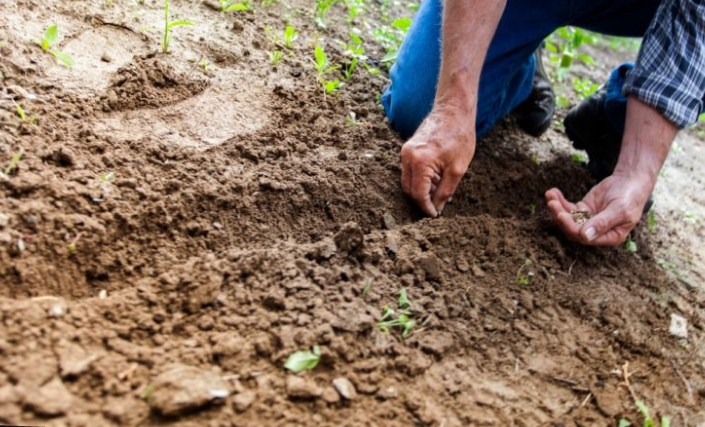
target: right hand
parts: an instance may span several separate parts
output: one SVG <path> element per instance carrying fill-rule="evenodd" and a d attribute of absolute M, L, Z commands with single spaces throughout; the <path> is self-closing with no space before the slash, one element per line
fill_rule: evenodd
<path fill-rule="evenodd" d="M 466 112 L 451 113 L 447 111 L 438 111 L 434 110 L 425 120 L 412 138 L 403 145 L 401 152 L 402 174 L 402 190 L 412 198 L 427 215 L 435 218 L 441 214 L 446 203 L 451 198 L 470 164 L 475 152 L 475 142 L 474 119 Z"/>

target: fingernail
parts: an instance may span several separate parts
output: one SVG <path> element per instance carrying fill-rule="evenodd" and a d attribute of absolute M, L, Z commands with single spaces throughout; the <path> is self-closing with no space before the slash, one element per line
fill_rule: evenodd
<path fill-rule="evenodd" d="M 596 231 L 594 227 L 590 227 L 584 232 L 585 236 L 588 241 L 592 241 L 596 236 Z"/>

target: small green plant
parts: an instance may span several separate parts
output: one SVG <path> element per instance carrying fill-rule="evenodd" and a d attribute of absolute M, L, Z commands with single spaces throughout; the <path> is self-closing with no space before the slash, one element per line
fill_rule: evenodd
<path fill-rule="evenodd" d="M 4 170 L 4 174 L 7 176 L 11 175 L 12 173 L 17 167 L 24 154 L 24 150 L 20 148 L 20 150 L 14 153 L 13 154 L 5 169 Z"/>
<path fill-rule="evenodd" d="M 365 0 L 345 0 L 345 5 L 347 9 L 348 14 L 346 19 L 349 24 L 353 24 L 359 16 L 364 13 L 365 9 Z"/>
<path fill-rule="evenodd" d="M 575 92 L 579 98 L 583 99 L 588 97 L 596 92 L 599 88 L 599 84 L 596 83 L 588 79 L 575 78 L 573 81 L 573 87 Z"/>
<path fill-rule="evenodd" d="M 54 48 L 58 41 L 59 37 L 58 24 L 51 24 L 45 31 L 40 42 L 37 42 L 43 51 L 52 55 L 58 63 L 70 68 L 74 65 L 74 61 L 70 55 L 62 51 L 60 51 Z"/>
<path fill-rule="evenodd" d="M 534 275 L 533 271 L 526 271 L 533 263 L 531 259 L 526 258 L 524 262 L 517 272 L 516 279 L 517 284 L 526 286 L 531 284 L 533 280 Z"/>
<path fill-rule="evenodd" d="M 666 416 L 661 417 L 660 421 L 658 421 L 650 415 L 650 411 L 648 407 L 644 402 L 639 400 L 635 402 L 635 406 L 643 418 L 642 427 L 670 427 L 670 418 Z M 631 427 L 632 425 L 631 421 L 625 418 L 621 418 L 618 422 L 618 427 Z"/>
<path fill-rule="evenodd" d="M 285 28 L 284 35 L 284 46 L 288 49 L 293 49 L 293 44 L 298 38 L 298 34 L 296 30 L 293 26 L 289 25 Z"/>
<path fill-rule="evenodd" d="M 624 247 L 627 252 L 632 253 L 636 253 L 638 248 L 636 242 L 632 239 L 630 234 L 625 241 L 624 243 Z"/>
<path fill-rule="evenodd" d="M 278 50 L 277 50 L 270 52 L 270 63 L 271 65 L 275 66 L 283 59 L 283 55 L 282 51 Z"/>
<path fill-rule="evenodd" d="M 285 363 L 284 367 L 293 372 L 298 373 L 307 370 L 313 370 L 318 365 L 321 355 L 319 345 L 314 345 L 311 351 L 303 350 L 305 351 L 298 351 L 290 355 Z"/>
<path fill-rule="evenodd" d="M 328 94 L 335 92 L 341 85 L 341 83 L 338 79 L 328 80 L 324 77 L 328 74 L 340 68 L 339 66 L 331 66 L 324 50 L 321 46 L 317 45 L 314 49 L 314 62 L 318 75 L 318 80 L 323 88 L 325 93 Z"/>
<path fill-rule="evenodd" d="M 388 306 L 384 306 L 382 316 L 378 324 L 379 329 L 384 333 L 388 333 L 395 328 L 401 329 L 402 333 L 402 338 L 406 338 L 417 325 L 413 317 L 414 316 L 411 304 L 406 289 L 402 288 L 399 295 L 398 302 L 398 309 L 394 310 Z"/>
<path fill-rule="evenodd" d="M 211 64 L 208 59 L 204 58 L 202 58 L 198 63 L 199 66 L 205 74 L 209 72 L 211 68 Z"/>
<path fill-rule="evenodd" d="M 175 28 L 181 26 L 192 26 L 195 24 L 191 21 L 182 19 L 173 21 L 170 20 L 170 0 L 164 0 L 164 18 L 165 24 L 163 33 L 162 42 L 161 48 L 163 53 L 168 53 L 169 48 L 171 41 L 171 31 Z"/>
<path fill-rule="evenodd" d="M 16 110 L 22 122 L 28 121 L 27 120 L 27 116 L 25 111 L 22 106 L 18 103 L 15 103 Z"/>
<path fill-rule="evenodd" d="M 653 233 L 656 223 L 655 215 L 655 211 L 652 209 L 648 211 L 647 222 L 647 226 L 649 233 Z"/>
<path fill-rule="evenodd" d="M 556 67 L 556 77 L 560 82 L 564 79 L 573 63 L 577 59 L 588 65 L 594 65 L 595 61 L 587 54 L 583 52 L 579 52 L 579 48 L 584 44 L 595 44 L 595 38 L 590 32 L 574 27 L 562 27 L 557 30 L 546 40 L 545 45 L 547 51 L 549 51 L 549 59 Z"/>
<path fill-rule="evenodd" d="M 249 0 L 247 0 L 240 2 L 235 2 L 231 0 L 219 0 L 220 2 L 221 12 L 226 13 L 236 11 L 248 11 L 252 10 Z"/>
<path fill-rule="evenodd" d="M 571 155 L 571 158 L 572 162 L 579 164 L 587 164 L 588 160 L 587 156 L 583 153 L 575 153 Z"/>
<path fill-rule="evenodd" d="M 314 18 L 316 25 L 322 28 L 326 28 L 325 19 L 328 12 L 331 8 L 338 0 L 316 0 L 316 4 L 314 14 Z"/>
<path fill-rule="evenodd" d="M 412 22 L 410 18 L 398 18 L 391 23 L 391 25 L 384 25 L 379 27 L 373 31 L 373 36 L 386 50 L 385 56 L 382 58 L 381 62 L 389 68 L 396 62 L 399 49 L 404 38 L 410 27 Z"/>

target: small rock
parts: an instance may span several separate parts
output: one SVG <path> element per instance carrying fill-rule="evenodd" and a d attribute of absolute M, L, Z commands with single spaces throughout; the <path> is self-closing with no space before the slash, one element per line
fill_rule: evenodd
<path fill-rule="evenodd" d="M 671 314 L 671 320 L 669 329 L 669 333 L 674 336 L 679 337 L 677 338 L 687 339 L 688 335 L 687 324 L 687 320 L 681 316 L 676 314 Z"/>
<path fill-rule="evenodd" d="M 399 250 L 398 236 L 393 233 L 388 233 L 385 238 L 385 249 L 390 255 L 395 256 L 398 254 Z"/>
<path fill-rule="evenodd" d="M 440 281 L 440 264 L 438 258 L 434 254 L 430 253 L 425 253 L 417 258 L 417 263 L 422 269 L 426 275 L 426 279 L 430 281 Z"/>
<path fill-rule="evenodd" d="M 248 390 L 238 394 L 233 398 L 233 406 L 237 412 L 243 412 L 247 410 L 251 406 L 254 401 L 256 397 L 256 393 Z"/>
<path fill-rule="evenodd" d="M 7 214 L 0 212 L 0 229 L 7 227 L 9 224 L 10 217 Z"/>
<path fill-rule="evenodd" d="M 48 315 L 51 317 L 58 318 L 62 317 L 65 313 L 65 309 L 63 304 L 60 302 L 56 302 L 51 305 L 51 306 L 48 311 Z"/>
<path fill-rule="evenodd" d="M 332 383 L 334 387 L 343 399 L 349 400 L 353 400 L 357 398 L 357 394 L 356 390 L 354 386 L 347 378 L 343 377 L 335 378 Z"/>
<path fill-rule="evenodd" d="M 461 258 L 456 261 L 456 266 L 459 271 L 464 273 L 470 270 L 470 266 L 466 260 Z"/>
<path fill-rule="evenodd" d="M 382 216 L 383 223 L 385 228 L 388 230 L 394 230 L 398 228 L 398 226 L 394 217 L 388 212 L 384 212 Z"/>
<path fill-rule="evenodd" d="M 88 370 L 92 363 L 98 358 L 98 354 L 89 354 L 80 346 L 73 343 L 62 341 L 57 346 L 56 352 L 59 358 L 59 365 L 62 378 L 73 377 L 79 376 Z"/>
<path fill-rule="evenodd" d="M 173 364 L 163 373 L 156 378 L 153 383 L 153 393 L 151 403 L 152 408 L 164 416 L 172 416 L 197 409 L 221 400 L 229 394 L 228 386 L 219 376 L 212 372 L 181 364 Z"/>
<path fill-rule="evenodd" d="M 286 385 L 287 395 L 291 398 L 311 399 L 316 398 L 321 396 L 323 392 L 320 387 L 318 387 L 314 381 L 305 379 L 297 376 L 287 376 Z"/>
<path fill-rule="evenodd" d="M 438 356 L 442 356 L 448 352 L 453 347 L 454 341 L 453 335 L 447 332 L 440 331 L 433 333 L 428 333 L 422 336 L 419 340 L 419 344 L 422 350 L 428 353 Z"/>
<path fill-rule="evenodd" d="M 354 222 L 350 222 L 343 225 L 340 231 L 335 235 L 334 240 L 336 247 L 343 252 L 351 253 L 356 253 L 362 249 L 364 241 L 364 234 L 360 226 Z"/>
<path fill-rule="evenodd" d="M 326 387 L 323 391 L 321 398 L 326 402 L 332 404 L 338 403 L 340 400 L 340 396 L 334 387 Z"/>
<path fill-rule="evenodd" d="M 65 414 L 72 406 L 73 402 L 73 397 L 60 379 L 57 377 L 37 390 L 33 391 L 29 390 L 25 397 L 25 403 L 31 410 L 40 415 L 49 416 L 56 416 Z"/>
<path fill-rule="evenodd" d="M 472 272 L 475 277 L 481 278 L 485 276 L 486 275 L 484 271 L 478 266 L 477 265 L 473 265 L 472 268 Z"/>
<path fill-rule="evenodd" d="M 107 53 L 103 53 L 103 54 L 100 59 L 102 59 L 100 60 L 107 63 L 111 63 L 113 60 L 111 56 Z"/>
<path fill-rule="evenodd" d="M 380 388 L 377 392 L 377 397 L 378 397 L 383 400 L 387 400 L 394 399 L 398 397 L 398 392 L 397 387 L 389 385 L 391 386 L 387 386 Z"/>

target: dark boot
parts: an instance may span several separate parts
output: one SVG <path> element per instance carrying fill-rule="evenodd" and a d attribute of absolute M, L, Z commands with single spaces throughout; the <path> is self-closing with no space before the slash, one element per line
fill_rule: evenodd
<path fill-rule="evenodd" d="M 618 161 L 621 148 L 622 132 L 615 130 L 605 112 L 605 102 L 606 94 L 604 88 L 585 99 L 578 105 L 572 108 L 565 117 L 564 122 L 566 133 L 574 148 L 586 151 L 589 159 L 587 169 L 594 179 L 599 182 L 612 175 Z M 654 200 L 650 197 L 644 209 L 644 213 L 650 210 Z"/>
<path fill-rule="evenodd" d="M 514 110 L 514 114 L 521 129 L 530 135 L 537 137 L 546 132 L 550 126 L 556 109 L 555 96 L 550 81 L 543 65 L 542 58 L 543 45 L 534 52 L 536 67 L 533 82 L 532 90 L 528 98 L 523 102 Z"/>

